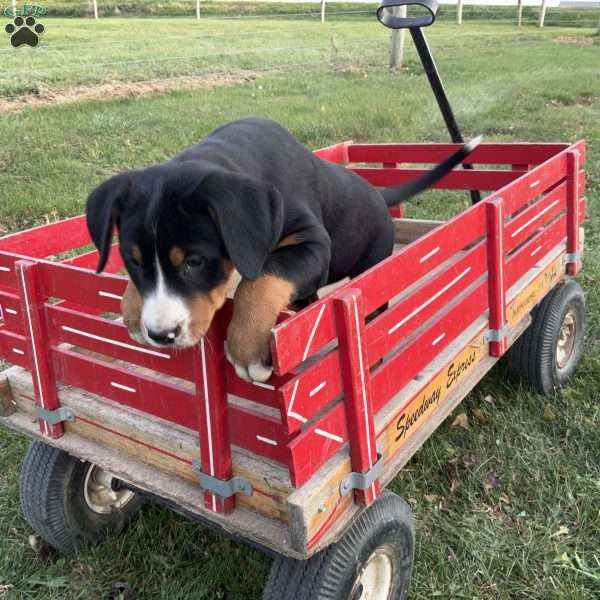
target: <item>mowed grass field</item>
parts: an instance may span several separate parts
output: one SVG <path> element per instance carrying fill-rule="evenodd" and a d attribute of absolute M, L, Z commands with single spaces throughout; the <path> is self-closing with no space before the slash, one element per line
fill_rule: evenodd
<path fill-rule="evenodd" d="M 465 136 L 484 133 L 487 140 L 524 141 L 588 141 L 587 184 L 586 265 L 578 279 L 586 290 L 588 306 L 587 350 L 572 386 L 545 398 L 508 378 L 503 360 L 455 412 L 466 413 L 468 428 L 452 427 L 448 419 L 390 486 L 412 504 L 417 524 L 417 549 L 411 599 L 594 600 L 600 597 L 600 47 L 594 28 L 517 29 L 507 24 L 467 23 L 461 28 L 442 22 L 427 32 Z M 408 50 L 406 68 L 391 74 L 385 67 L 389 34 L 370 16 L 331 20 L 323 26 L 311 20 L 245 19 L 168 19 L 44 20 L 48 30 L 39 49 L 0 50 L 0 100 L 28 93 L 60 102 L 74 89 L 139 81 L 232 74 L 226 85 L 113 98 L 100 86 L 97 99 L 0 112 L 0 231 L 7 232 L 82 211 L 88 191 L 110 174 L 164 159 L 209 133 L 214 127 L 240 116 L 261 115 L 279 120 L 312 149 L 349 138 L 358 141 L 444 141 L 448 137 L 413 50 Z M 76 556 L 65 556 L 29 543 L 30 529 L 19 513 L 18 469 L 29 440 L 0 428 L 0 598 L 47 600 L 162 599 L 259 600 L 271 559 L 151 505 L 123 533 Z M 468 204 L 466 195 L 427 194 L 408 208 L 409 216 L 448 217 Z"/>

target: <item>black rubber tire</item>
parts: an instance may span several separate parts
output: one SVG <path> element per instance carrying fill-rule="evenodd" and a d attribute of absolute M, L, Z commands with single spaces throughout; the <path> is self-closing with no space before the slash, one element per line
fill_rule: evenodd
<path fill-rule="evenodd" d="M 532 323 L 508 351 L 508 367 L 511 372 L 542 393 L 548 394 L 566 384 L 574 373 L 583 353 L 586 321 L 584 292 L 576 281 L 569 279 L 555 287 L 532 312 Z M 567 362 L 563 368 L 559 368 L 557 361 L 557 342 L 562 324 L 569 310 L 573 311 L 576 324 L 574 345 Z"/>
<path fill-rule="evenodd" d="M 22 463 L 20 479 L 20 498 L 23 515 L 38 535 L 53 547 L 64 552 L 73 552 L 88 544 L 99 541 L 107 530 L 120 530 L 139 509 L 144 501 L 143 495 L 137 494 L 124 506 L 119 510 L 108 514 L 101 514 L 90 509 L 84 497 L 84 483 L 87 472 L 93 465 L 75 458 L 63 451 L 39 441 L 32 441 Z"/>
<path fill-rule="evenodd" d="M 306 561 L 300 561 L 280 556 L 275 558 L 262 600 L 354 600 L 352 593 L 353 587 L 362 568 L 377 549 L 383 550 L 392 561 L 392 573 L 389 600 L 403 600 L 407 597 L 414 556 L 414 523 L 410 507 L 402 498 L 388 491 L 384 491 L 376 502 L 362 513 L 340 540 Z"/>

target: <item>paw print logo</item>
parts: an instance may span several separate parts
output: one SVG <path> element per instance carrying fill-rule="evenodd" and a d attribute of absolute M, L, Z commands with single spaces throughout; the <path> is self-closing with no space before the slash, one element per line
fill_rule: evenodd
<path fill-rule="evenodd" d="M 33 16 L 29 16 L 25 19 L 20 16 L 16 16 L 13 21 L 5 26 L 6 33 L 10 35 L 10 41 L 13 47 L 17 47 L 26 44 L 32 47 L 36 47 L 39 41 L 39 37 L 45 30 L 44 26 L 36 21 Z"/>

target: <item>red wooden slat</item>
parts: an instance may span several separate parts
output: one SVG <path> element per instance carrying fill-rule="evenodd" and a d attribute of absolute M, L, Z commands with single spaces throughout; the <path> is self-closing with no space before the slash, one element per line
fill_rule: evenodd
<path fill-rule="evenodd" d="M 512 184 L 506 186 L 495 193 L 494 196 L 502 199 L 504 203 L 504 209 L 505 215 L 507 218 L 526 205 L 537 196 L 545 192 L 550 188 L 562 182 L 566 177 L 566 150 L 531 170 L 523 174 Z"/>
<path fill-rule="evenodd" d="M 566 182 L 563 182 L 537 202 L 529 206 L 505 225 L 505 251 L 508 253 L 517 247 L 539 229 L 554 219 L 554 217 L 566 208 Z"/>
<path fill-rule="evenodd" d="M 47 263 L 40 263 L 42 267 L 40 273 L 43 293 L 49 297 L 61 298 L 79 305 L 92 307 L 103 312 L 119 313 L 121 300 L 127 283 L 127 278 L 108 274 L 97 275 L 91 271 L 68 266 L 56 263 Z"/>
<path fill-rule="evenodd" d="M 507 260 L 505 272 L 506 274 L 506 289 L 508 289 L 518 281 L 522 277 L 537 263 L 543 260 L 544 256 L 562 240 L 566 238 L 566 215 L 562 214 L 553 223 L 547 226 L 538 234 L 525 244 Z"/>
<path fill-rule="evenodd" d="M 485 170 L 474 169 L 470 170 L 454 170 L 430 186 L 436 188 L 456 190 L 478 189 L 483 191 L 488 190 L 496 190 L 511 183 L 519 177 L 520 173 L 507 170 Z M 428 169 L 395 169 L 350 167 L 351 170 L 375 186 L 386 187 L 392 187 L 414 179 L 428 172 Z"/>
<path fill-rule="evenodd" d="M 287 446 L 292 438 L 284 433 L 278 419 L 262 415 L 258 415 L 243 408 L 230 409 L 229 421 L 233 436 L 232 440 L 234 444 L 247 449 L 259 455 L 269 458 L 285 465 L 291 466 L 291 459 L 290 452 Z"/>
<path fill-rule="evenodd" d="M 356 162 L 376 163 L 380 162 L 421 163 L 427 163 L 436 164 L 441 162 L 459 149 L 463 144 L 439 144 L 424 143 L 420 144 L 352 144 L 348 149 L 349 161 Z M 479 145 L 464 162 L 468 164 L 539 164 L 545 161 L 568 148 L 568 144 L 493 143 L 492 143 L 485 143 Z M 571 146 L 580 150 L 582 157 L 582 163 L 585 162 L 585 142 L 581 141 Z"/>
<path fill-rule="evenodd" d="M 0 291 L 0 322 L 4 322 L 5 329 L 16 333 L 23 334 L 25 332 L 20 302 L 19 298 L 16 294 Z"/>
<path fill-rule="evenodd" d="M 480 242 L 452 265 L 424 284 L 419 286 L 409 295 L 377 318 L 367 326 L 367 337 L 369 345 L 369 356 L 371 363 L 382 357 L 403 339 L 407 337 L 445 305 L 461 293 L 484 273 L 487 267 L 485 242 Z"/>
<path fill-rule="evenodd" d="M 87 229 L 84 214 L 69 219 L 41 226 L 24 231 L 12 234 L 0 239 L 0 251 L 12 252 L 37 258 L 41 258 L 77 248 L 92 243 Z"/>
<path fill-rule="evenodd" d="M 339 343 L 339 349 L 348 431 L 350 442 L 350 454 L 353 473 L 368 473 L 377 461 L 377 455 L 373 408 L 371 396 L 371 387 L 364 322 L 365 316 L 361 291 L 349 288 L 336 296 L 334 302 Z M 378 480 L 365 490 L 354 490 L 355 501 L 366 506 L 372 504 L 380 494 L 380 484 Z M 310 456 L 306 456 L 307 463 Z"/>
<path fill-rule="evenodd" d="M 301 487 L 315 472 L 324 463 L 348 441 L 348 432 L 346 424 L 345 406 L 343 401 L 336 404 L 333 408 L 320 419 L 317 426 L 310 427 L 303 431 L 289 443 L 288 447 L 291 455 L 290 460 L 291 464 L 290 475 L 293 487 Z"/>
<path fill-rule="evenodd" d="M 16 261 L 21 260 L 29 258 L 28 257 L 12 253 L 8 253 L 0 251 L 0 286 L 13 291 L 16 293 L 17 289 L 17 280 L 15 274 L 14 265 Z"/>
<path fill-rule="evenodd" d="M 435 322 L 428 327 L 374 373 L 372 379 L 374 403 L 374 409 L 377 410 L 424 369 L 435 356 L 440 353 L 477 318 L 483 313 L 487 305 L 487 287 L 485 281 L 476 286 L 458 302 L 454 303 L 444 314 L 436 318 Z"/>
<path fill-rule="evenodd" d="M 62 264 L 88 269 L 91 269 L 95 271 L 99 260 L 99 254 L 97 250 L 93 250 L 72 258 L 62 261 Z M 124 269 L 124 264 L 119 251 L 119 247 L 116 243 L 111 246 L 111 250 L 103 272 L 112 273 L 116 273 Z"/>
<path fill-rule="evenodd" d="M 115 401 L 123 405 L 138 409 L 182 426 L 195 429 L 195 403 L 193 393 L 167 382 L 158 380 L 123 367 L 112 364 L 68 350 L 63 350 L 53 347 L 52 356 L 57 378 L 62 382 Z"/>
<path fill-rule="evenodd" d="M 56 344 L 64 342 L 117 359 L 126 361 L 152 369 L 158 372 L 193 381 L 193 365 L 190 351 L 176 351 L 165 348 L 153 348 L 141 345 L 131 339 L 123 323 L 111 321 L 55 305 L 47 304 L 46 309 L 51 339 Z"/>
<path fill-rule="evenodd" d="M 348 162 L 348 149 L 351 145 L 353 141 L 346 141 L 331 146 L 319 149 L 314 151 L 314 154 L 320 158 L 338 164 Z"/>
<path fill-rule="evenodd" d="M 348 150 L 349 161 L 370 163 L 385 162 L 414 163 L 440 163 L 460 148 L 463 144 L 438 144 L 424 143 L 422 144 L 352 144 Z M 545 161 L 568 147 L 568 144 L 553 144 L 485 143 L 479 145 L 464 162 L 468 164 L 538 164 Z"/>
<path fill-rule="evenodd" d="M 28 353 L 31 359 L 31 367 L 36 403 L 40 407 L 46 410 L 53 411 L 59 408 L 59 404 L 54 373 L 48 351 L 49 341 L 44 309 L 45 298 L 40 285 L 40 265 L 27 261 L 18 261 L 15 266 L 19 287 L 20 302 L 27 334 Z M 51 424 L 40 418 L 39 423 L 41 432 L 45 435 L 54 438 L 60 438 L 64 432 L 63 423 Z"/>
<path fill-rule="evenodd" d="M 368 314 L 378 308 L 459 251 L 483 236 L 485 232 L 485 211 L 481 203 L 471 207 L 445 224 L 435 229 L 346 284 L 339 290 L 352 287 L 360 290 L 364 293 L 365 309 Z M 335 327 L 332 309 L 331 296 L 327 296 L 279 325 L 273 331 L 272 355 L 275 371 L 280 374 L 288 372 L 321 349 L 335 338 Z M 287 392 L 292 393 L 289 384 Z M 288 395 L 284 402 L 290 402 Z"/>
<path fill-rule="evenodd" d="M 10 363 L 30 370 L 29 350 L 27 340 L 24 336 L 6 330 L 4 326 L 0 326 L 0 356 Z"/>
<path fill-rule="evenodd" d="M 280 392 L 284 408 L 283 415 L 284 422 L 287 431 L 294 432 L 298 430 L 320 410 L 339 395 L 342 390 L 341 365 L 338 351 L 334 350 L 280 388 Z"/>

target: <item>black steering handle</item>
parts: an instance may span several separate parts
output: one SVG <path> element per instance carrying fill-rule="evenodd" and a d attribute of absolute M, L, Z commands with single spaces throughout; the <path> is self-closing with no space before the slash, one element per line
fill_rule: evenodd
<path fill-rule="evenodd" d="M 389 28 L 394 29 L 425 27 L 432 25 L 435 21 L 436 15 L 439 5 L 438 0 L 382 0 L 377 10 L 377 17 L 381 24 Z M 409 17 L 401 17 L 394 15 L 391 9 L 402 6 L 417 6 L 425 9 L 425 14 Z"/>

